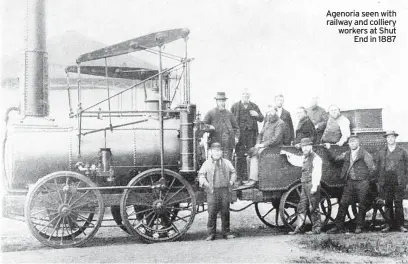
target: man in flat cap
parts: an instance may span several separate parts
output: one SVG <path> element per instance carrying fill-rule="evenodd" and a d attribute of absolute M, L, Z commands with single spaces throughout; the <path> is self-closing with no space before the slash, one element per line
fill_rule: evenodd
<path fill-rule="evenodd" d="M 249 181 L 242 186 L 242 189 L 246 188 L 250 188 L 256 186 L 258 182 L 259 167 L 259 155 L 265 148 L 278 146 L 283 144 L 284 135 L 285 131 L 285 124 L 278 116 L 277 112 L 278 108 L 274 105 L 270 105 L 267 112 L 266 116 L 264 126 L 258 136 L 256 145 L 248 151 L 248 157 L 250 161 Z"/>
<path fill-rule="evenodd" d="M 387 216 L 387 226 L 381 232 L 388 232 L 393 228 L 402 232 L 407 232 L 407 229 L 403 226 L 404 222 L 403 199 L 405 189 L 408 182 L 408 156 L 407 152 L 396 144 L 396 137 L 399 135 L 394 131 L 387 131 L 384 136 L 387 142 L 387 146 L 379 151 L 376 157 L 376 162 L 378 173 L 378 184 L 380 187 L 380 192 L 385 200 L 385 204 Z M 395 211 L 394 213 L 393 204 L 395 205 Z"/>
<path fill-rule="evenodd" d="M 240 130 L 238 124 L 234 115 L 229 111 L 225 107 L 227 98 L 224 92 L 218 92 L 216 97 L 214 98 L 216 101 L 217 107 L 209 111 L 204 118 L 203 122 L 208 125 L 210 130 L 213 130 L 210 134 L 211 142 L 219 142 L 223 149 L 223 156 L 227 159 L 232 160 L 233 149 L 238 142 L 240 135 Z"/>
<path fill-rule="evenodd" d="M 321 141 L 325 143 L 335 144 L 339 146 L 343 146 L 347 141 L 351 133 L 350 128 L 350 122 L 347 117 L 343 116 L 340 111 L 339 107 L 335 105 L 331 105 L 329 108 L 329 118 L 327 122 L 326 127 L 323 133 Z"/>
<path fill-rule="evenodd" d="M 205 161 L 199 171 L 198 176 L 200 188 L 201 187 L 205 188 L 207 194 L 208 214 L 208 223 L 207 221 L 208 236 L 205 240 L 209 241 L 214 240 L 216 235 L 216 224 L 218 211 L 221 213 L 222 232 L 223 238 L 228 239 L 235 238 L 230 232 L 230 213 L 229 209 L 230 205 L 231 188 L 236 180 L 236 172 L 231 162 L 227 159 L 222 158 L 222 148 L 220 142 L 212 142 L 210 149 L 211 158 Z"/>
<path fill-rule="evenodd" d="M 313 227 L 309 234 L 320 234 L 321 230 L 321 222 L 319 209 L 320 195 L 320 182 L 322 174 L 322 160 L 313 150 L 313 141 L 309 138 L 302 138 L 300 143 L 303 154 L 301 157 L 281 149 L 280 153 L 286 155 L 291 164 L 298 167 L 302 167 L 302 171 L 301 182 L 302 186 L 301 190 L 300 199 L 297 210 L 298 214 L 296 226 L 295 230 L 288 233 L 291 235 L 303 233 L 302 226 L 304 225 L 308 208 L 310 207 L 310 210 Z"/>
<path fill-rule="evenodd" d="M 346 182 L 339 205 L 339 209 L 335 221 L 335 227 L 329 230 L 328 233 L 335 233 L 343 231 L 345 217 L 349 206 L 354 202 L 354 197 L 358 197 L 359 209 L 355 233 L 357 234 L 361 233 L 365 223 L 365 218 L 368 205 L 368 199 L 370 196 L 370 182 L 373 180 L 376 169 L 372 155 L 360 147 L 358 135 L 354 134 L 350 136 L 348 141 L 350 149 L 336 157 L 329 151 L 329 159 L 333 162 L 342 162 L 343 164 L 340 176 Z M 325 147 L 330 150 L 330 144 L 326 143 Z"/>
<path fill-rule="evenodd" d="M 237 160 L 236 161 L 238 179 L 237 183 L 241 186 L 242 181 L 247 179 L 247 164 L 246 159 L 247 153 L 249 149 L 255 146 L 256 141 L 258 134 L 258 122 L 263 122 L 264 118 L 258 106 L 254 102 L 249 101 L 250 94 L 247 88 L 242 91 L 242 97 L 240 101 L 236 103 L 231 107 L 231 111 L 234 115 L 238 123 L 240 131 L 240 136 L 235 151 Z"/>

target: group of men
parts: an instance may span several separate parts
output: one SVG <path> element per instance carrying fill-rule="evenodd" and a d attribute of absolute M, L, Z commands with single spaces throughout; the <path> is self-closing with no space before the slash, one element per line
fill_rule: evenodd
<path fill-rule="evenodd" d="M 208 208 L 208 240 L 215 239 L 217 213 L 221 214 L 223 238 L 233 238 L 229 226 L 229 203 L 232 188 L 239 189 L 254 187 L 258 184 L 258 163 L 259 155 L 265 148 L 283 145 L 292 145 L 302 149 L 303 155 L 298 156 L 285 151 L 280 152 L 287 156 L 289 162 L 295 166 L 302 167 L 301 181 L 302 185 L 301 197 L 298 206 L 298 216 L 295 230 L 289 234 L 302 234 L 307 211 L 310 211 L 313 224 L 311 234 L 319 234 L 321 230 L 319 207 L 320 195 L 320 182 L 322 174 L 322 160 L 313 150 L 312 144 L 323 143 L 328 150 L 332 144 L 342 146 L 348 141 L 350 150 L 338 156 L 333 155 L 329 150 L 329 158 L 334 162 L 343 162 L 341 176 L 346 181 L 334 227 L 328 233 L 342 232 L 344 220 L 349 206 L 357 197 L 359 208 L 355 233 L 361 233 L 364 225 L 370 192 L 374 182 L 378 181 L 380 192 L 385 200 L 387 216 L 387 225 L 382 231 L 387 232 L 394 228 L 403 232 L 408 231 L 403 227 L 404 219 L 402 203 L 405 186 L 408 182 L 408 155 L 405 150 L 396 145 L 397 132 L 386 132 L 387 147 L 380 151 L 375 158 L 360 146 L 358 136 L 350 134 L 350 121 L 340 113 L 340 109 L 332 104 L 327 112 L 317 104 L 317 98 L 313 98 L 312 104 L 310 108 L 298 107 L 296 113 L 299 121 L 295 131 L 290 113 L 283 108 L 284 99 L 283 95 L 276 95 L 274 104 L 269 105 L 265 117 L 255 103 L 249 101 L 250 93 L 244 90 L 240 101 L 234 104 L 229 112 L 225 107 L 227 98 L 224 92 L 218 92 L 215 98 L 217 107 L 208 112 L 204 118 L 204 122 L 210 130 L 210 150 L 211 158 L 205 161 L 199 172 L 200 186 L 206 189 Z M 237 172 L 231 162 L 234 150 L 235 150 Z M 258 122 L 263 122 L 263 129 L 258 134 Z M 244 183 L 247 174 L 250 178 Z"/>

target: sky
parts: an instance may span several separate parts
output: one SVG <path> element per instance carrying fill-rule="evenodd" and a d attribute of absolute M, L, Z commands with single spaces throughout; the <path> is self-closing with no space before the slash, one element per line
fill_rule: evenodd
<path fill-rule="evenodd" d="M 335 103 L 342 109 L 365 108 L 384 108 L 384 128 L 400 130 L 408 140 L 408 129 L 403 125 L 408 116 L 406 104 L 408 45 L 408 0 L 353 0 L 253 0 L 225 0 L 221 1 L 211 0 L 201 1 L 189 0 L 156 1 L 140 0 L 136 1 L 124 0 L 107 1 L 101 0 L 47 0 L 47 33 L 49 38 L 60 35 L 69 30 L 76 31 L 93 39 L 108 44 L 113 44 L 156 31 L 184 27 L 190 28 L 189 55 L 195 58 L 191 68 L 192 101 L 196 103 L 200 111 L 205 112 L 215 105 L 213 98 L 219 90 L 227 93 L 229 106 L 238 99 L 243 88 L 250 88 L 252 98 L 264 111 L 276 94 L 282 93 L 285 97 L 285 107 L 294 113 L 296 106 L 308 106 L 311 97 L 319 96 L 323 108 Z M 326 25 L 326 11 L 385 11 L 391 9 L 397 11 L 397 37 L 395 43 L 354 43 L 352 35 L 338 35 L 337 28 Z M 2 0 L 1 5 L 1 54 L 10 56 L 24 48 L 24 0 Z M 167 51 L 182 52 L 183 42 L 168 44 Z M 143 54 L 133 53 L 144 58 Z"/>

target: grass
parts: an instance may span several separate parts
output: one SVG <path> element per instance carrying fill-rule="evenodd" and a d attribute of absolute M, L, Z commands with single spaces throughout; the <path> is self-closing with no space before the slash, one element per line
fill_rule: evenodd
<path fill-rule="evenodd" d="M 316 250 L 335 251 L 339 252 L 378 257 L 396 257 L 405 259 L 408 258 L 408 235 L 405 233 L 388 233 L 386 234 L 370 232 L 358 235 L 352 234 L 340 234 L 332 235 L 324 234 L 317 236 L 304 236 L 300 239 L 299 243 L 309 248 Z"/>

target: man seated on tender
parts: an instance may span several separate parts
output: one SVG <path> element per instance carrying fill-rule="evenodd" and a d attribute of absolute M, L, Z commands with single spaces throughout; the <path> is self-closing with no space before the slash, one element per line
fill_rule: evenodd
<path fill-rule="evenodd" d="M 329 108 L 329 118 L 324 132 L 322 138 L 322 143 L 328 143 L 335 144 L 339 146 L 343 146 L 347 141 L 350 136 L 350 121 L 345 116 L 341 115 L 339 107 L 335 105 L 331 105 Z"/>
<path fill-rule="evenodd" d="M 250 163 L 249 180 L 243 187 L 245 188 L 252 187 L 256 185 L 258 181 L 258 163 L 259 155 L 264 148 L 277 146 L 283 144 L 283 140 L 286 127 L 284 122 L 279 117 L 277 113 L 278 109 L 275 105 L 271 105 L 266 115 L 266 121 L 260 133 L 257 138 L 257 144 L 252 148 L 248 152 L 248 158 L 250 158 Z"/>

